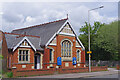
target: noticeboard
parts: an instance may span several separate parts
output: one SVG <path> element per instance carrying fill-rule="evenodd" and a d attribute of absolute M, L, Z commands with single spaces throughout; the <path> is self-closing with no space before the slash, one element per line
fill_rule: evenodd
<path fill-rule="evenodd" d="M 58 57 L 57 60 L 57 65 L 61 65 L 62 64 L 61 57 Z"/>
<path fill-rule="evenodd" d="M 76 57 L 73 57 L 73 62 L 72 60 L 73 64 L 74 65 L 78 64 L 76 62 Z"/>

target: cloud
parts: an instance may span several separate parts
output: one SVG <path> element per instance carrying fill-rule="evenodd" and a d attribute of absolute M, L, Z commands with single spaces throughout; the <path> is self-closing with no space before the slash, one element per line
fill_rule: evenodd
<path fill-rule="evenodd" d="M 79 30 L 79 29 L 83 24 L 84 26 L 85 21 L 88 21 L 88 10 L 92 8 L 94 8 L 99 5 L 104 4 L 104 6 L 106 6 L 102 11 L 98 10 L 90 12 L 90 22 L 93 23 L 94 21 L 98 21 L 106 23 L 109 23 L 113 21 L 117 18 L 116 14 L 111 15 L 107 16 L 108 12 L 114 11 L 117 7 L 116 4 L 110 3 L 69 3 L 71 2 L 65 3 L 33 3 L 26 3 L 22 2 L 24 3 L 4 3 L 3 6 L 3 13 L 4 13 L 2 17 L 2 22 L 3 30 L 9 32 L 13 30 L 14 29 L 22 28 L 25 27 L 39 24 L 51 21 L 57 20 L 62 18 L 66 18 L 66 14 L 69 14 L 69 19 L 72 25 L 78 34 Z M 110 7 L 114 7 L 110 9 L 107 8 Z"/>

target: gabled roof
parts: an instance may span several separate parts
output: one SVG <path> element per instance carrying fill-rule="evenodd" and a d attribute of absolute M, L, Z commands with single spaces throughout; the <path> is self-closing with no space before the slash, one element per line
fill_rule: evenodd
<path fill-rule="evenodd" d="M 64 19 L 63 19 L 56 21 L 51 22 L 38 25 L 25 28 L 14 30 L 13 29 L 12 33 L 22 34 L 26 33 L 28 35 L 40 36 L 41 38 L 41 46 L 45 46 L 46 44 L 57 31 L 58 33 L 58 31 L 61 27 L 67 20 L 68 18 Z"/>
<path fill-rule="evenodd" d="M 12 33 L 23 34 L 32 35 L 36 36 L 40 36 L 41 37 L 40 40 L 41 38 L 40 46 L 47 46 L 54 37 L 58 34 L 59 34 L 59 33 L 65 25 L 67 23 L 70 25 L 76 37 L 76 38 L 80 44 L 83 49 L 85 49 L 83 45 L 77 36 L 77 33 L 76 35 L 75 31 L 71 25 L 68 20 L 68 18 L 64 18 L 66 19 L 63 19 L 51 22 L 42 24 L 29 27 L 20 29 L 13 30 Z"/>
<path fill-rule="evenodd" d="M 40 44 L 40 37 L 39 36 L 25 35 L 17 34 L 9 33 L 5 33 L 6 43 L 7 41 L 7 47 L 10 49 L 15 49 L 16 46 L 20 44 L 19 43 L 24 39 L 27 39 L 30 43 L 33 48 L 35 48 L 35 50 L 43 50 L 40 46 L 39 42 Z"/>

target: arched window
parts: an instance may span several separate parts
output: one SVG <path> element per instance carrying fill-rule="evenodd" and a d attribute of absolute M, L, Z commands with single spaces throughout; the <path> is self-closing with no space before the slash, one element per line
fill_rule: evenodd
<path fill-rule="evenodd" d="M 80 62 L 81 60 L 81 51 L 79 50 L 77 50 L 77 55 L 76 53 L 77 57 L 77 61 Z"/>
<path fill-rule="evenodd" d="M 50 63 L 53 63 L 54 61 L 54 49 L 52 47 L 48 47 L 49 51 L 49 59 Z"/>
<path fill-rule="evenodd" d="M 61 56 L 64 57 L 71 57 L 72 52 L 71 48 L 72 50 L 71 42 L 67 40 L 64 40 L 61 45 Z"/>
<path fill-rule="evenodd" d="M 52 54 L 52 49 L 50 49 L 50 62 L 54 61 L 52 60 L 53 54 L 52 56 L 53 52 Z"/>

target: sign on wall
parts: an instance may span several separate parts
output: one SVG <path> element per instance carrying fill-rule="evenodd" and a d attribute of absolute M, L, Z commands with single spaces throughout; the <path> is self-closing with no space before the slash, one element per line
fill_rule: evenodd
<path fill-rule="evenodd" d="M 61 57 L 58 57 L 57 60 L 57 65 L 61 65 L 62 64 Z"/>
<path fill-rule="evenodd" d="M 73 62 L 72 60 L 73 65 L 76 65 L 76 57 L 73 57 Z"/>

